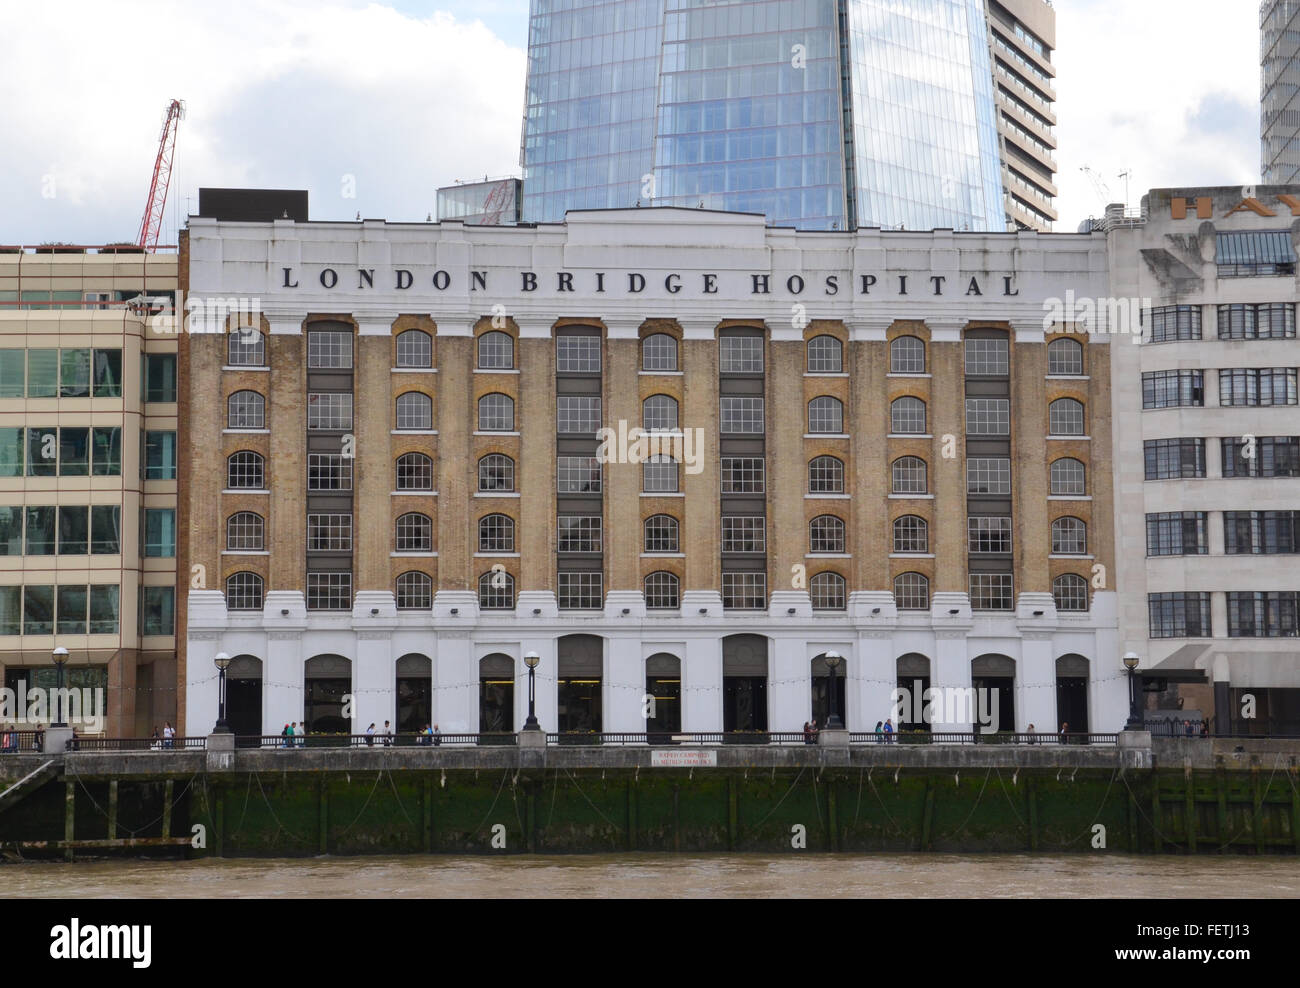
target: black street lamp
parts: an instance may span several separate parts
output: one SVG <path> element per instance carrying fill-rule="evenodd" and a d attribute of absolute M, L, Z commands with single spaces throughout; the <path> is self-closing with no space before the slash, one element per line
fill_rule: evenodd
<path fill-rule="evenodd" d="M 1144 723 L 1138 700 L 1136 670 L 1141 658 L 1135 653 L 1130 651 L 1123 656 L 1122 662 L 1128 672 L 1130 708 L 1128 721 L 1125 727 L 1125 731 L 1141 731 L 1144 727 Z"/>
<path fill-rule="evenodd" d="M 535 669 L 540 661 L 540 655 L 534 651 L 529 651 L 524 655 L 524 660 L 528 668 L 529 686 L 529 692 L 528 696 L 529 702 L 528 716 L 523 729 L 527 731 L 540 731 L 540 726 L 535 714 Z"/>
<path fill-rule="evenodd" d="M 68 659 L 69 652 L 65 647 L 59 646 L 54 649 L 52 655 L 57 674 L 56 679 L 55 706 L 55 720 L 52 727 L 67 727 L 64 717 L 64 710 L 62 701 L 64 696 L 64 666 Z"/>
<path fill-rule="evenodd" d="M 226 672 L 232 661 L 231 657 L 226 652 L 219 652 L 214 657 L 214 663 L 219 673 L 219 702 L 218 717 L 212 733 L 216 734 L 227 734 L 231 732 L 226 720 Z"/>
<path fill-rule="evenodd" d="M 836 671 L 842 659 L 840 654 L 831 650 L 823 656 L 828 669 L 829 715 L 825 726 L 827 730 L 844 730 L 844 725 L 837 711 L 836 696 Z"/>

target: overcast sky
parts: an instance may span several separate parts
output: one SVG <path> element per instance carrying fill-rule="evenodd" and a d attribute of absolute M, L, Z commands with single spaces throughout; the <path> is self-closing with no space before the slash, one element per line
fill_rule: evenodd
<path fill-rule="evenodd" d="M 313 218 L 419 220 L 436 211 L 435 188 L 456 180 L 518 173 L 528 0 L 113 0 L 54 0 L 42 4 L 3 1 L 0 17 L 0 243 L 133 241 L 144 210 L 163 113 L 172 96 L 186 100 L 163 239 L 171 243 L 200 186 L 308 188 Z M 1255 183 L 1259 172 L 1258 5 L 1252 0 L 1057 0 L 1060 232 L 1073 231 L 1082 218 L 1100 212 L 1103 198 L 1080 168 L 1095 168 L 1116 202 L 1124 197 L 1123 170 L 1131 170 L 1131 204 L 1152 187 Z"/>

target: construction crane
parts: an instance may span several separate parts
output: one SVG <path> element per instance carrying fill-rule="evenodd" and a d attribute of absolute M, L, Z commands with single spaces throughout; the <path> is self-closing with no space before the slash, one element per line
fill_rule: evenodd
<path fill-rule="evenodd" d="M 1100 174 L 1094 169 L 1086 165 L 1079 169 L 1088 176 L 1101 202 L 1102 210 L 1112 204 L 1112 195 L 1110 189 L 1101 178 Z"/>
<path fill-rule="evenodd" d="M 502 214 L 507 207 L 513 207 L 513 190 L 509 179 L 495 184 L 485 201 L 483 209 L 484 217 L 480 225 L 500 225 Z"/>
<path fill-rule="evenodd" d="M 173 98 L 168 105 L 163 124 L 147 202 L 138 237 L 138 245 L 153 253 L 157 248 L 171 176 L 178 125 L 185 112 L 184 102 Z"/>

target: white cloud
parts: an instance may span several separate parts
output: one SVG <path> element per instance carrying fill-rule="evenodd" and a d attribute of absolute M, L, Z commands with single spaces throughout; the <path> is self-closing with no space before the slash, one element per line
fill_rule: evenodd
<path fill-rule="evenodd" d="M 0 241 L 100 241 L 133 238 L 143 211 L 164 110 L 172 96 L 186 100 L 167 215 L 169 230 L 199 186 L 252 185 L 311 189 L 314 218 L 351 218 L 356 215 L 419 220 L 436 208 L 434 189 L 457 178 L 516 172 L 525 57 L 478 23 L 459 23 L 447 13 L 415 18 L 381 5 L 335 0 L 226 0 L 222 4 L 64 2 L 5 7 L 0 16 L 7 57 L 0 65 L 0 88 L 19 97 L 0 106 Z M 342 197 L 344 174 L 355 176 L 356 199 Z M 55 175 L 54 198 L 41 195 L 48 174 Z"/>
<path fill-rule="evenodd" d="M 1259 182 L 1259 36 L 1256 4 L 1232 0 L 1057 0 L 1058 143 L 1059 231 L 1072 232 L 1083 218 L 1101 213 L 1102 201 L 1080 166 L 1087 165 L 1100 172 L 1115 201 L 1124 199 L 1124 184 L 1119 172 L 1132 169 L 1130 203 L 1136 208 L 1147 189 L 1178 186 L 1252 184 Z"/>

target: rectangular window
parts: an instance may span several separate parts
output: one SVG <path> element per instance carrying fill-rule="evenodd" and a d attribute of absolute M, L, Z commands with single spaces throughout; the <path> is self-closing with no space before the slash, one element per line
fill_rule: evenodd
<path fill-rule="evenodd" d="M 90 393 L 90 376 L 91 362 L 89 349 L 62 349 L 60 353 L 60 385 L 59 396 L 65 398 L 75 398 L 88 397 Z"/>
<path fill-rule="evenodd" d="M 1300 539 L 1296 536 L 1300 523 L 1300 511 L 1225 511 L 1224 516 L 1226 554 L 1295 554 L 1300 552 Z"/>
<path fill-rule="evenodd" d="M 1282 368 L 1228 369 L 1219 371 L 1220 406 L 1260 406 L 1297 405 L 1297 368 Z"/>
<path fill-rule="evenodd" d="M 764 431 L 764 399 L 760 397 L 742 397 L 722 396 L 720 402 L 721 434 L 762 435 Z"/>
<path fill-rule="evenodd" d="M 53 586 L 29 586 L 23 587 L 23 635 L 48 635 L 54 632 L 55 590 Z"/>
<path fill-rule="evenodd" d="M 119 630 L 119 585 L 90 585 L 89 590 L 90 616 L 89 625 L 89 634 L 117 634 Z"/>
<path fill-rule="evenodd" d="M 84 555 L 88 553 L 89 530 L 88 518 L 89 510 L 87 506 L 58 506 L 58 555 Z"/>
<path fill-rule="evenodd" d="M 1296 257 L 1289 230 L 1276 231 L 1220 232 L 1216 234 L 1216 261 L 1219 278 L 1240 277 L 1287 276 L 1295 274 Z"/>
<path fill-rule="evenodd" d="M 18 505 L 8 507 L 0 507 L 0 555 L 18 556 L 23 554 L 23 508 Z"/>
<path fill-rule="evenodd" d="M 26 555 L 54 555 L 56 543 L 56 526 L 57 508 L 53 506 L 27 506 L 25 515 L 26 535 Z"/>
<path fill-rule="evenodd" d="M 557 491 L 562 494 L 571 493 L 600 493 L 602 488 L 602 478 L 601 465 L 597 457 L 565 455 L 557 456 Z"/>
<path fill-rule="evenodd" d="M 1296 335 L 1294 303 L 1266 303 L 1262 304 L 1242 304 L 1220 305 L 1218 309 L 1218 338 L 1228 340 L 1259 339 L 1294 339 Z"/>
<path fill-rule="evenodd" d="M 1013 584 L 1012 573 L 972 573 L 969 578 L 971 606 L 973 610 L 1012 610 L 1014 606 Z"/>
<path fill-rule="evenodd" d="M 1175 592 L 1177 593 L 1148 594 L 1149 616 L 1149 638 L 1161 638 L 1212 637 L 1210 594 L 1201 592 Z"/>
<path fill-rule="evenodd" d="M 22 586 L 2 586 L 0 590 L 0 635 L 17 635 L 21 633 L 22 627 L 22 607 L 21 603 L 22 595 Z"/>
<path fill-rule="evenodd" d="M 721 461 L 721 494 L 763 494 L 765 490 L 765 460 L 759 457 L 723 457 Z"/>
<path fill-rule="evenodd" d="M 353 395 L 349 393 L 324 393 L 314 392 L 308 395 L 308 430 L 345 431 L 352 429 L 353 417 Z"/>
<path fill-rule="evenodd" d="M 59 430 L 59 476 L 87 476 L 89 472 L 89 429 L 84 427 L 64 427 Z"/>
<path fill-rule="evenodd" d="M 557 373 L 599 373 L 601 369 L 601 338 L 597 336 L 561 336 L 556 339 L 557 349 Z"/>
<path fill-rule="evenodd" d="M 0 429 L 0 476 L 7 477 L 21 477 L 24 473 L 24 447 L 25 429 L 8 427 Z"/>
<path fill-rule="evenodd" d="M 144 443 L 144 480 L 176 480 L 176 433 L 172 431 L 146 431 Z"/>
<path fill-rule="evenodd" d="M 143 388 L 143 400 L 147 402 L 176 402 L 176 354 L 172 353 L 142 354 Z"/>
<path fill-rule="evenodd" d="M 59 351 L 55 349 L 29 349 L 27 353 L 27 398 L 56 397 L 58 388 L 59 364 Z"/>
<path fill-rule="evenodd" d="M 762 374 L 764 369 L 763 350 L 763 339 L 758 336 L 724 336 L 719 339 L 719 370 L 721 374 Z"/>
<path fill-rule="evenodd" d="M 1004 377 L 1009 375 L 1009 341 L 1004 338 L 974 338 L 965 340 L 965 375 L 970 376 L 1000 376 Z"/>
<path fill-rule="evenodd" d="M 339 454 L 324 454 L 308 453 L 308 491 L 351 491 L 353 479 L 353 459 Z"/>
<path fill-rule="evenodd" d="M 308 367 L 312 369 L 351 369 L 353 365 L 353 339 L 351 331 L 321 330 L 310 330 L 308 334 Z"/>
<path fill-rule="evenodd" d="M 122 351 L 118 349 L 95 349 L 93 353 L 92 373 L 93 377 L 93 396 L 97 398 L 122 397 Z"/>
<path fill-rule="evenodd" d="M 599 572 L 559 572 L 558 577 L 558 608 L 563 609 L 600 609 L 603 605 L 603 575 Z"/>
<path fill-rule="evenodd" d="M 86 585 L 60 585 L 57 589 L 57 634 L 85 634 L 87 630 L 88 589 Z"/>
<path fill-rule="evenodd" d="M 307 577 L 307 609 L 312 610 L 349 610 L 352 605 L 352 576 L 350 572 L 308 572 Z"/>
<path fill-rule="evenodd" d="M 1300 477 L 1300 437 L 1257 437 L 1252 443 L 1242 438 L 1225 438 L 1221 440 L 1223 476 L 1227 478 L 1240 477 Z"/>
<path fill-rule="evenodd" d="M 91 543 L 91 554 L 101 554 L 112 555 L 120 553 L 120 505 L 95 505 L 90 507 Z"/>
<path fill-rule="evenodd" d="M 174 622 L 174 606 L 175 588 L 168 586 L 143 586 L 141 590 L 141 603 L 140 634 L 146 636 L 173 635 L 175 631 Z"/>
<path fill-rule="evenodd" d="M 1205 512 L 1172 512 L 1168 513 L 1150 513 L 1146 515 L 1147 556 L 1176 556 L 1208 553 Z"/>
<path fill-rule="evenodd" d="M 722 552 L 727 553 L 765 553 L 765 516 L 722 516 Z"/>
<path fill-rule="evenodd" d="M 55 476 L 57 472 L 58 444 L 58 430 L 54 428 L 38 428 L 28 427 L 27 432 L 27 476 Z"/>
<path fill-rule="evenodd" d="M 723 610 L 762 610 L 767 608 L 766 574 L 761 572 L 724 572 L 722 576 L 723 588 Z"/>
<path fill-rule="evenodd" d="M 309 514 L 307 521 L 307 538 L 309 551 L 351 551 L 353 539 L 353 516 L 349 513 L 330 513 L 328 514 Z"/>
<path fill-rule="evenodd" d="M 1229 626 L 1229 637 L 1292 638 L 1300 635 L 1297 619 L 1297 611 L 1300 604 L 1300 593 L 1293 591 L 1274 592 L 1230 592 L 1226 595 Z"/>
<path fill-rule="evenodd" d="M 144 540 L 143 551 L 145 557 L 173 558 L 176 554 L 175 509 L 169 508 L 144 508 L 143 531 Z"/>
<path fill-rule="evenodd" d="M 117 476 L 121 474 L 121 427 L 94 427 L 91 433 L 92 446 L 91 451 L 92 459 L 91 463 L 93 476 Z"/>
<path fill-rule="evenodd" d="M 1146 313 L 1151 329 L 1151 342 L 1169 342 L 1181 340 L 1200 340 L 1202 336 L 1202 311 L 1200 306 L 1192 305 L 1173 305 L 1153 308 Z"/>
<path fill-rule="evenodd" d="M 990 553 L 1008 553 L 1012 552 L 1011 541 L 1012 537 L 1010 517 L 991 517 L 980 516 L 968 518 L 968 551 L 973 554 Z"/>
<path fill-rule="evenodd" d="M 1173 407 L 1199 407 L 1204 405 L 1203 371 L 1199 370 L 1171 370 L 1142 373 L 1143 409 L 1151 409 Z"/>
<path fill-rule="evenodd" d="M 1184 438 L 1180 439 L 1150 440 L 1144 442 L 1145 480 L 1156 480 L 1205 477 L 1205 443 L 1203 439 Z"/>
<path fill-rule="evenodd" d="M 969 436 L 1004 436 L 1010 434 L 1010 400 L 1005 398 L 967 398 L 965 402 L 966 410 L 966 431 Z"/>
<path fill-rule="evenodd" d="M 969 457 L 968 462 L 967 478 L 968 484 L 968 494 L 977 495 L 1006 495 L 1011 493 L 1011 467 L 1009 458 Z"/>
<path fill-rule="evenodd" d="M 25 398 L 25 377 L 26 351 L 22 349 L 0 349 L 0 398 Z"/>
<path fill-rule="evenodd" d="M 574 396 L 562 395 L 557 397 L 557 432 L 564 435 L 593 434 L 600 428 L 601 398 L 594 396 Z"/>
<path fill-rule="evenodd" d="M 598 553 L 602 551 L 602 516 L 562 516 L 558 516 L 557 551 L 564 553 Z"/>

